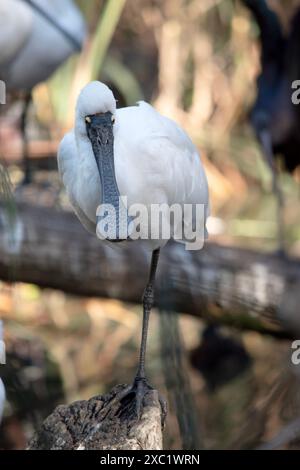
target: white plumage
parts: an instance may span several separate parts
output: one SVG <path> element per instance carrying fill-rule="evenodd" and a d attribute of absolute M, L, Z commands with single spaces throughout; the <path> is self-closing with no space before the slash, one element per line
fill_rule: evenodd
<path fill-rule="evenodd" d="M 143 204 L 148 208 L 153 204 L 204 204 L 206 208 L 203 223 L 204 224 L 209 211 L 208 190 L 206 175 L 196 148 L 187 135 L 175 122 L 161 115 L 150 105 L 145 102 L 139 102 L 137 106 L 116 109 L 116 103 L 113 95 L 107 86 L 99 82 L 92 82 L 84 88 L 78 99 L 74 129 L 64 137 L 59 148 L 58 157 L 59 170 L 73 208 L 83 225 L 94 234 L 96 230 L 96 210 L 101 201 L 101 184 L 91 143 L 87 135 L 85 116 L 109 111 L 115 116 L 114 133 L 114 160 L 117 184 L 121 195 L 127 197 L 129 207 L 133 204 Z M 152 251 L 163 246 L 167 240 L 143 240 L 148 249 Z"/>
<path fill-rule="evenodd" d="M 0 5 L 0 78 L 4 80 L 8 89 L 24 90 L 29 91 L 37 84 L 49 78 L 54 71 L 75 51 L 75 45 L 39 13 L 24 0 L 1 0 Z M 72 0 L 32 0 L 40 8 L 70 35 L 75 38 L 79 45 L 83 43 L 86 34 L 85 23 L 79 10 Z"/>
<path fill-rule="evenodd" d="M 92 82 L 83 89 L 78 99 L 74 129 L 66 135 L 60 145 L 58 155 L 59 170 L 74 210 L 82 223 L 88 230 L 98 235 L 102 220 L 96 212 L 99 205 L 104 203 L 115 209 L 116 214 L 120 215 L 120 197 L 127 197 L 127 212 L 124 218 L 127 231 L 125 237 L 120 235 L 120 225 L 111 217 L 106 225 L 115 226 L 115 231 L 108 227 L 106 242 L 123 246 L 124 243 L 143 243 L 152 254 L 150 273 L 143 297 L 143 320 L 142 335 L 138 369 L 132 386 L 122 392 L 120 399 L 120 408 L 124 403 L 123 399 L 135 400 L 136 417 L 140 418 L 145 394 L 152 388 L 147 382 L 145 368 L 145 360 L 147 336 L 150 312 L 154 301 L 154 285 L 160 250 L 172 235 L 176 235 L 178 225 L 193 227 L 195 221 L 192 215 L 189 219 L 183 211 L 175 224 L 167 212 L 167 224 L 172 228 L 169 235 L 158 230 L 157 237 L 149 236 L 149 225 L 153 224 L 152 210 L 153 205 L 170 207 L 176 204 L 181 208 L 186 204 L 202 206 L 201 219 L 202 232 L 196 235 L 198 248 L 202 246 L 205 234 L 204 227 L 209 208 L 207 179 L 198 152 L 186 133 L 174 122 L 158 113 L 153 107 L 142 101 L 136 106 L 118 109 L 113 95 L 107 86 L 99 82 Z M 136 227 L 140 226 L 139 234 L 143 239 L 131 240 L 133 232 L 130 228 L 132 222 L 130 210 L 136 203 L 147 209 L 134 220 Z M 160 396 L 163 420 L 166 414 L 166 403 Z M 156 219 L 155 224 L 160 225 L 161 221 Z M 100 231 L 100 239 L 105 231 Z"/>

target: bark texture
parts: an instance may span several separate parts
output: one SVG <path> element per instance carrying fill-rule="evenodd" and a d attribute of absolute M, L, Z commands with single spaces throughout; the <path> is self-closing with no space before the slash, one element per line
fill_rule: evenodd
<path fill-rule="evenodd" d="M 144 406 L 141 419 L 137 420 L 133 407 L 126 408 L 120 404 L 119 398 L 127 385 L 118 385 L 107 395 L 94 397 L 86 401 L 78 401 L 71 404 L 58 406 L 50 416 L 43 423 L 40 430 L 31 440 L 28 447 L 29 450 L 129 450 L 161 450 L 163 446 L 162 441 L 163 419 L 157 391 L 150 390 L 144 398 Z"/>

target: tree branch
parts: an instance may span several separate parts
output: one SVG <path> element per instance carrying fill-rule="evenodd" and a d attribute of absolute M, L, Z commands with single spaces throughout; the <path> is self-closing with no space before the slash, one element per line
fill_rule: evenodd
<path fill-rule="evenodd" d="M 300 303 L 300 262 L 296 260 L 286 260 L 278 257 L 274 254 L 265 254 L 243 249 L 226 247 L 208 243 L 202 251 L 186 251 L 182 244 L 170 243 L 162 251 L 156 283 L 156 298 L 160 308 L 172 311 L 183 312 L 222 323 L 269 333 L 279 336 L 293 336 L 300 332 L 300 320 L 298 307 Z M 114 298 L 128 302 L 139 303 L 147 278 L 150 256 L 135 242 L 125 249 L 113 249 L 85 231 L 72 213 L 62 212 L 47 208 L 19 204 L 17 224 L 14 222 L 12 230 L 8 232 L 10 222 L 4 211 L 0 212 L 0 279 L 11 282 L 26 282 L 62 290 L 73 294 Z"/>

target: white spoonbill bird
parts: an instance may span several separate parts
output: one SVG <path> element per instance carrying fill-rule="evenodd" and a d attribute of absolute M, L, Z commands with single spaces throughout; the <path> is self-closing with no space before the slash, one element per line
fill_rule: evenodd
<path fill-rule="evenodd" d="M 31 91 L 39 83 L 49 78 L 60 65 L 74 53 L 80 51 L 86 34 L 85 22 L 79 9 L 72 0 L 0 0 L 0 79 L 4 81 L 8 90 L 25 93 L 24 107 L 21 119 L 21 128 L 24 145 L 24 165 L 25 175 L 24 182 L 28 183 L 31 179 L 28 155 L 26 129 L 26 119 L 31 100 Z"/>
<path fill-rule="evenodd" d="M 74 210 L 84 227 L 112 246 L 122 247 L 129 243 L 142 243 L 152 255 L 149 279 L 143 295 L 143 322 L 139 366 L 132 387 L 124 392 L 131 404 L 133 399 L 139 417 L 145 394 L 150 387 L 147 382 L 145 372 L 145 353 L 149 318 L 154 299 L 154 281 L 160 250 L 172 236 L 185 244 L 187 230 L 181 238 L 176 236 L 179 226 L 191 229 L 195 224 L 198 211 L 178 211 L 180 219 L 170 218 L 168 222 L 170 231 L 157 230 L 158 219 L 154 217 L 153 207 L 175 207 L 180 209 L 184 206 L 200 207 L 204 210 L 199 212 L 201 231 L 195 237 L 203 241 L 205 233 L 205 224 L 209 209 L 208 187 L 205 172 L 196 148 L 187 135 L 175 122 L 161 115 L 150 105 L 142 101 L 135 106 L 118 109 L 112 91 L 104 84 L 96 81 L 90 83 L 81 91 L 77 103 L 74 129 L 63 138 L 58 151 L 58 161 L 59 171 Z M 162 212 L 160 223 L 166 222 L 167 212 Z M 138 207 L 139 216 L 133 217 L 134 207 Z M 149 234 L 149 222 L 152 227 Z"/>

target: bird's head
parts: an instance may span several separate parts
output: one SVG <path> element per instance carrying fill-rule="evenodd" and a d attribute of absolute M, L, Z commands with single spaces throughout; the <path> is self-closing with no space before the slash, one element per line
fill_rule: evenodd
<path fill-rule="evenodd" d="M 104 84 L 98 81 L 93 81 L 84 87 L 78 97 L 76 109 L 76 125 L 80 134 L 86 135 L 90 138 L 91 129 L 97 128 L 109 128 L 111 129 L 115 122 L 116 102 L 112 91 Z"/>
<path fill-rule="evenodd" d="M 111 152 L 113 157 L 114 147 L 113 149 L 114 136 L 113 127 L 115 123 L 116 102 L 112 92 L 105 84 L 97 81 L 93 81 L 83 88 L 79 96 L 77 104 L 77 122 L 80 126 L 81 131 L 86 134 L 92 145 L 96 160 L 99 155 L 99 152 Z"/>
<path fill-rule="evenodd" d="M 97 218 L 97 235 L 110 241 L 121 241 L 128 238 L 129 235 L 128 228 L 130 221 L 125 208 L 120 206 L 121 202 L 120 195 L 115 175 L 114 152 L 114 131 L 116 107 L 116 102 L 110 89 L 105 84 L 95 81 L 84 87 L 80 94 L 77 102 L 76 115 L 76 121 L 77 131 L 82 137 L 87 138 L 90 142 L 100 177 L 102 194 L 101 203 L 101 207 L 108 206 L 114 209 L 116 215 L 115 219 L 117 223 L 103 224 L 103 214 Z"/>

